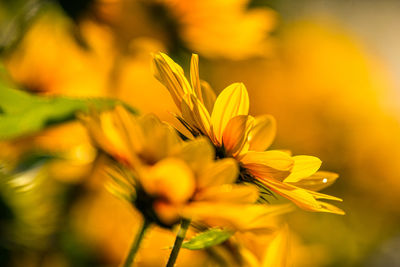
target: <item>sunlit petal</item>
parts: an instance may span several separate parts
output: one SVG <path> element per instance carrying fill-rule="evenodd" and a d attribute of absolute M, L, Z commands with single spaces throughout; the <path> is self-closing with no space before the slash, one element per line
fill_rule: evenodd
<path fill-rule="evenodd" d="M 308 177 L 300 179 L 300 180 L 292 184 L 299 187 L 310 190 L 315 191 L 319 191 L 333 184 L 339 176 L 338 174 L 331 172 L 323 171 L 319 171 L 314 174 Z"/>
<path fill-rule="evenodd" d="M 193 93 L 193 90 L 187 80 L 181 67 L 177 64 L 169 57 L 163 53 L 160 53 L 153 55 L 153 64 L 155 76 L 162 84 L 164 84 L 169 91 L 174 101 L 179 109 L 181 105 L 182 97 L 186 94 Z"/>
<path fill-rule="evenodd" d="M 196 123 L 204 135 L 209 135 L 211 126 L 210 117 L 209 113 L 205 107 L 200 101 L 200 100 L 193 95 L 191 95 L 191 100 L 193 104 L 193 116 L 196 122 Z"/>
<path fill-rule="evenodd" d="M 296 182 L 305 177 L 308 177 L 315 173 L 320 167 L 322 163 L 321 160 L 315 157 L 311 156 L 295 156 L 293 157 L 294 163 L 294 165 L 290 175 L 285 179 L 285 182 Z"/>
<path fill-rule="evenodd" d="M 345 215 L 345 212 L 341 209 L 331 204 L 325 202 L 319 201 L 318 202 L 321 207 L 318 211 L 323 212 L 333 213 L 336 214 L 341 215 Z"/>
<path fill-rule="evenodd" d="M 211 117 L 211 120 L 216 138 L 218 142 L 222 143 L 222 138 L 223 132 L 226 126 L 231 119 L 236 116 L 241 115 L 247 115 L 249 108 L 249 99 L 247 91 L 243 83 L 234 83 L 223 90 L 219 95 L 216 100 Z"/>
<path fill-rule="evenodd" d="M 205 81 L 201 80 L 200 82 L 202 93 L 203 101 L 204 105 L 210 114 L 211 114 L 216 100 L 216 95 L 214 91 L 209 84 Z"/>
<path fill-rule="evenodd" d="M 260 152 L 250 151 L 242 157 L 241 162 L 246 169 L 254 175 L 262 177 L 267 178 L 283 179 L 289 175 L 294 163 L 293 159 L 287 154 L 283 152 L 279 151 L 270 151 Z"/>
<path fill-rule="evenodd" d="M 309 190 L 307 190 L 310 194 L 314 196 L 315 199 L 324 199 L 328 200 L 341 201 L 339 202 L 343 201 L 343 200 L 337 197 L 332 196 L 325 194 Z"/>
<path fill-rule="evenodd" d="M 239 154 L 244 145 L 247 140 L 249 131 L 252 127 L 253 119 L 247 115 L 240 115 L 231 119 L 226 126 L 223 135 L 222 142 L 225 149 L 227 155 L 231 155 L 235 156 Z"/>
<path fill-rule="evenodd" d="M 195 94 L 202 103 L 203 101 L 203 97 L 202 92 L 199 75 L 199 65 L 198 67 L 199 62 L 199 58 L 197 54 L 192 54 L 190 68 L 190 74 L 191 84 Z"/>
<path fill-rule="evenodd" d="M 261 179 L 261 181 L 272 190 L 295 203 L 299 207 L 306 210 L 316 210 L 320 208 L 320 206 L 312 194 L 303 189 L 284 183 L 275 180 L 269 179 Z"/>
<path fill-rule="evenodd" d="M 252 129 L 249 134 L 248 139 L 250 143 L 249 150 L 259 151 L 263 151 L 267 149 L 271 144 L 275 138 L 276 130 L 276 121 L 274 117 L 270 115 L 264 115 L 262 116 L 255 117 L 255 121 Z"/>

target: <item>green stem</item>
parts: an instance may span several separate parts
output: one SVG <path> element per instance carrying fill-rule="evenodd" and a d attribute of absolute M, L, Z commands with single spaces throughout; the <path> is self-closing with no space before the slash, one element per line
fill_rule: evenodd
<path fill-rule="evenodd" d="M 144 220 L 144 221 L 136 236 L 134 243 L 133 243 L 128 255 L 123 265 L 123 267 L 131 267 L 132 264 L 134 260 L 136 254 L 139 248 L 140 244 L 143 239 L 145 233 L 150 224 L 147 220 Z"/>
<path fill-rule="evenodd" d="M 174 266 L 179 252 L 181 247 L 187 231 L 190 224 L 190 220 L 186 219 L 182 219 L 181 225 L 175 240 L 175 242 L 172 250 L 167 264 L 166 267 L 172 267 Z"/>

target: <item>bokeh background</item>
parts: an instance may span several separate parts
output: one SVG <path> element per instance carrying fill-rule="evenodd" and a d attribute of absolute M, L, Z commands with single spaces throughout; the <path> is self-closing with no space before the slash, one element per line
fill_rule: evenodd
<path fill-rule="evenodd" d="M 200 55 L 200 75 L 218 92 L 233 82 L 243 81 L 249 91 L 252 115 L 268 113 L 276 117 L 278 124 L 277 138 L 272 147 L 292 150 L 296 154 L 316 155 L 323 160 L 323 169 L 340 173 L 340 179 L 325 192 L 345 199 L 340 205 L 348 214 L 341 216 L 297 211 L 287 216 L 293 243 L 289 256 L 292 266 L 400 266 L 400 132 L 400 2 L 395 0 L 300 0 L 296 1 L 282 0 L 205 0 L 201 1 L 169 0 L 99 0 L 83 1 L 51 0 L 0 1 L 0 43 L 2 68 L 19 88 L 36 94 L 78 97 L 109 97 L 122 100 L 144 113 L 153 112 L 166 121 L 172 121 L 174 108 L 167 91 L 153 77 L 151 66 L 151 52 L 165 51 L 187 70 L 192 51 Z M 1 170 L 13 170 L 13 176 L 1 174 L 0 191 L 0 266 L 117 266 L 125 256 L 141 217 L 128 205 L 112 196 L 103 186 L 106 179 L 102 170 L 105 160 L 91 145 L 83 127 L 77 122 L 71 121 L 39 132 L 0 142 Z M 137 266 L 162 266 L 168 255 L 168 246 L 173 243 L 174 235 L 165 230 L 154 227 L 147 236 L 137 262 Z M 203 252 L 182 251 L 177 266 L 212 266 Z"/>

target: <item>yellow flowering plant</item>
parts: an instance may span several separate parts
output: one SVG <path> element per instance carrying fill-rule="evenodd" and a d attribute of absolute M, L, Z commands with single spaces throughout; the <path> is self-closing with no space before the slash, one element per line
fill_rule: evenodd
<path fill-rule="evenodd" d="M 236 162 L 233 158 L 216 159 L 214 148 L 206 138 L 200 137 L 192 140 L 184 141 L 180 138 L 176 130 L 153 115 L 138 117 L 131 114 L 119 105 L 114 111 L 81 117 L 96 145 L 113 158 L 115 162 L 108 171 L 113 180 L 109 187 L 111 191 L 132 203 L 142 214 L 144 218 L 144 224 L 124 266 L 130 266 L 145 230 L 152 223 L 169 228 L 181 221 L 181 228 L 167 266 L 173 266 L 187 229 L 191 220 L 208 227 L 221 227 L 230 231 L 246 231 L 271 227 L 265 220 L 271 216 L 288 211 L 289 206 L 275 205 L 268 206 L 255 204 L 259 196 L 259 190 L 253 185 L 235 183 L 240 172 Z"/>
<path fill-rule="evenodd" d="M 199 78 L 198 56 L 194 54 L 191 59 L 190 74 L 190 83 L 186 78 L 182 68 L 169 57 L 163 53 L 153 54 L 153 61 L 155 76 L 169 91 L 180 112 L 176 117 L 189 131 L 192 137 L 201 135 L 207 136 L 214 145 L 218 158 L 233 158 L 238 162 L 240 169 L 239 181 L 253 183 L 264 189 L 272 191 L 290 200 L 302 209 L 312 211 L 327 212 L 339 214 L 345 214 L 342 210 L 328 203 L 319 200 L 324 199 L 340 201 L 342 199 L 313 191 L 320 190 L 333 183 L 338 177 L 336 173 L 318 171 L 322 163 L 318 158 L 311 156 L 292 156 L 288 151 L 267 150 L 274 138 L 276 129 L 276 123 L 273 117 L 269 115 L 254 117 L 248 115 L 249 107 L 249 99 L 246 87 L 241 83 L 235 83 L 228 86 L 216 97 L 210 86 Z"/>

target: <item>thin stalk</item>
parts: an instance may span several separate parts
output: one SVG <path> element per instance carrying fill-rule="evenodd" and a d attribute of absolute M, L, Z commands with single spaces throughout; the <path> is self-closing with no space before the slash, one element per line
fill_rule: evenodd
<path fill-rule="evenodd" d="M 175 264 L 177 258 L 184 239 L 186 235 L 186 233 L 190 224 L 190 220 L 188 219 L 182 219 L 181 225 L 175 240 L 175 242 L 172 250 L 167 264 L 166 267 L 173 267 Z"/>
<path fill-rule="evenodd" d="M 143 239 L 145 233 L 150 224 L 147 220 L 144 220 L 144 221 L 136 236 L 136 237 L 132 245 L 128 255 L 123 265 L 123 267 L 131 267 L 132 264 L 134 260 L 136 254 L 138 250 Z"/>

